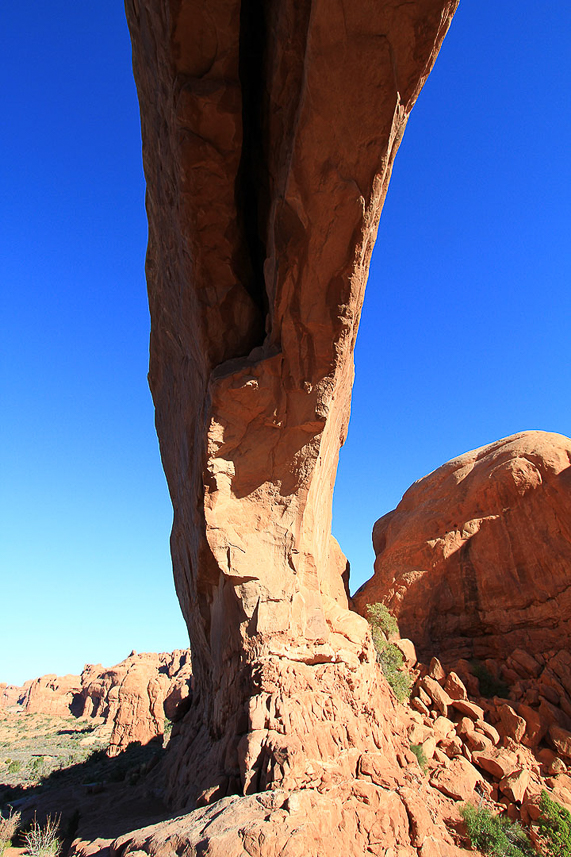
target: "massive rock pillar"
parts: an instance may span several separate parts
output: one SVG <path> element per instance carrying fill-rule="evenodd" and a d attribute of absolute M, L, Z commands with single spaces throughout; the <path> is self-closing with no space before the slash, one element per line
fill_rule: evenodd
<path fill-rule="evenodd" d="M 339 451 L 347 429 L 353 373 L 353 351 L 370 259 L 394 158 L 411 109 L 432 66 L 458 0 L 241 0 L 126 0 L 141 113 L 149 227 L 147 272 L 152 323 L 150 377 L 162 457 L 174 508 L 172 551 L 177 592 L 190 631 L 195 688 L 192 708 L 179 728 L 178 763 L 172 775 L 172 791 L 181 802 L 277 787 L 291 788 L 323 782 L 335 770 L 353 770 L 360 751 L 380 749 L 393 760 L 398 749 L 384 721 L 393 703 L 376 665 L 366 622 L 347 609 L 346 562 L 330 533 L 332 493 Z"/>

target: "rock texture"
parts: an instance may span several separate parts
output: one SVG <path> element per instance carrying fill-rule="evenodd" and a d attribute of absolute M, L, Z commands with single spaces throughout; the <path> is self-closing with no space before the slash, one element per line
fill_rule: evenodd
<path fill-rule="evenodd" d="M 191 0 L 166 4 L 153 0 L 127 0 L 126 9 L 133 42 L 134 70 L 140 99 L 149 224 L 147 271 L 152 322 L 150 376 L 162 457 L 174 508 L 172 551 L 177 590 L 190 633 L 195 684 L 192 707 L 171 740 L 179 758 L 171 773 L 170 794 L 182 806 L 271 789 L 318 789 L 353 770 L 360 755 L 380 751 L 396 771 L 409 750 L 397 725 L 393 738 L 394 703 L 377 666 L 366 622 L 347 610 L 346 561 L 330 534 L 332 492 L 339 451 L 347 429 L 353 373 L 353 351 L 371 252 L 394 159 L 409 114 L 434 61 L 458 0 L 392 2 L 215 0 L 207 5 Z M 408 834 L 399 827 L 395 840 L 410 848 Z M 257 837 L 256 853 L 275 853 Z"/>
<path fill-rule="evenodd" d="M 536 676 L 542 669 L 532 656 L 551 651 L 552 655 L 571 642 L 571 440 L 561 435 L 533 430 L 509 437 L 456 458 L 412 485 L 396 509 L 376 522 L 373 537 L 376 556 L 374 577 L 359 590 L 354 599 L 359 611 L 368 603 L 383 601 L 398 618 L 403 634 L 412 638 L 421 656 L 438 652 L 450 663 L 460 657 L 505 658 L 519 648 L 519 669 Z"/>

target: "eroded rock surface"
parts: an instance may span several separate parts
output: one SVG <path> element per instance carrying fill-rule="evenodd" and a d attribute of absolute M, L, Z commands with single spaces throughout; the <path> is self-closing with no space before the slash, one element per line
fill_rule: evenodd
<path fill-rule="evenodd" d="M 376 556 L 374 577 L 359 590 L 354 600 L 361 611 L 367 603 L 383 601 L 397 617 L 403 634 L 412 638 L 421 655 L 439 652 L 449 664 L 460 657 L 501 658 L 516 655 L 508 680 L 539 676 L 546 660 L 534 661 L 534 654 L 552 656 L 571 641 L 571 441 L 562 435 L 537 431 L 520 433 L 458 457 L 417 482 L 406 492 L 397 508 L 376 522 L 373 539 Z M 561 682 L 552 668 L 542 673 L 542 684 L 547 688 L 550 676 L 556 703 L 560 696 Z M 560 671 L 568 673 L 568 667 L 561 662 Z"/>
<path fill-rule="evenodd" d="M 181 804 L 271 788 L 296 788 L 322 783 L 352 752 L 381 749 L 394 764 L 403 738 L 391 734 L 392 700 L 376 665 L 366 622 L 347 610 L 346 562 L 330 533 L 332 493 L 339 451 L 347 429 L 353 373 L 353 351 L 370 257 L 393 162 L 410 111 L 434 61 L 457 4 L 455 0 L 416 0 L 412 2 L 244 2 L 217 0 L 212 3 L 127 0 L 127 10 L 141 110 L 149 228 L 147 271 L 152 321 L 150 376 L 163 462 L 174 507 L 172 549 L 177 591 L 190 632 L 195 684 L 194 704 L 177 733 L 179 763 L 172 770 L 171 795 Z"/>

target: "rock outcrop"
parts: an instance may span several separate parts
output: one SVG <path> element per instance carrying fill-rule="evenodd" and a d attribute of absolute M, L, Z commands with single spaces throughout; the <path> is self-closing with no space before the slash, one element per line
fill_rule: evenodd
<path fill-rule="evenodd" d="M 170 719 L 176 719 L 178 707 L 190 694 L 191 671 L 190 654 L 188 650 L 177 650 L 172 653 L 133 653 L 126 659 L 110 669 L 105 670 L 100 666 L 87 665 L 82 675 L 81 703 L 78 708 L 78 716 L 103 718 L 104 722 L 113 726 L 108 753 L 114 756 L 136 740 L 144 744 L 163 735 L 165 715 Z"/>
<path fill-rule="evenodd" d="M 0 685 L 0 705 L 4 707 L 19 705 L 29 714 L 46 714 L 54 716 L 95 718 L 111 729 L 108 755 L 117 755 L 133 742 L 144 744 L 163 735 L 165 718 L 174 722 L 182 716 L 188 705 L 191 692 L 192 674 L 190 651 L 186 649 L 167 653 L 132 653 L 125 660 L 110 668 L 87 664 L 80 676 L 70 675 L 62 677 L 48 675 L 26 682 L 23 687 Z"/>
<path fill-rule="evenodd" d="M 27 690 L 23 696 L 22 703 L 27 713 L 40 713 L 55 716 L 66 717 L 76 710 L 78 701 L 82 690 L 80 676 L 68 674 L 60 677 L 54 674 L 49 674 L 38 678 L 29 683 Z"/>
<path fill-rule="evenodd" d="M 462 657 L 497 658 L 503 661 L 517 649 L 528 662 L 517 667 L 537 676 L 543 667 L 532 659 L 535 654 L 551 656 L 571 643 L 571 441 L 562 435 L 530 430 L 457 457 L 412 485 L 396 509 L 377 521 L 372 535 L 376 556 L 374 577 L 355 594 L 355 604 L 362 611 L 367 603 L 384 602 L 397 618 L 403 634 L 412 638 L 421 655 L 439 653 L 449 664 Z"/>
<path fill-rule="evenodd" d="M 7 708 L 18 705 L 23 705 L 25 701 L 26 695 L 29 687 L 32 683 L 31 680 L 26 682 L 23 686 L 9 685 L 5 683 L 0 683 L 0 708 Z"/>
<path fill-rule="evenodd" d="M 303 795 L 291 805 L 304 806 L 315 816 L 326 799 L 322 794 L 355 775 L 360 758 L 380 753 L 393 777 L 414 762 L 395 713 L 395 703 L 375 661 L 375 654 L 366 622 L 347 609 L 346 560 L 330 535 L 331 504 L 338 454 L 349 423 L 353 352 L 370 258 L 393 163 L 410 112 L 435 59 L 458 0 L 413 0 L 413 2 L 254 0 L 126 0 L 140 104 L 150 243 L 146 262 L 151 311 L 150 384 L 156 408 L 157 431 L 174 510 L 171 542 L 177 590 L 191 638 L 194 674 L 193 706 L 171 737 L 178 760 L 171 770 L 170 795 L 181 806 L 274 789 Z M 304 854 L 321 853 L 343 825 L 347 830 L 355 828 L 357 809 L 389 800 L 383 786 L 372 782 L 369 795 L 352 808 L 353 828 L 342 814 L 339 797 Z M 263 831 L 239 846 L 248 854 L 277 853 L 272 831 L 262 846 Z M 401 847 L 411 848 L 401 798 L 395 840 Z M 341 838 L 346 853 L 362 853 L 350 834 Z M 231 803 L 239 817 L 249 804 Z"/>

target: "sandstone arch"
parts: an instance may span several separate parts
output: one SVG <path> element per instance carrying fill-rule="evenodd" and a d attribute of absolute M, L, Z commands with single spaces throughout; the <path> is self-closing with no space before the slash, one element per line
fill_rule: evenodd
<path fill-rule="evenodd" d="M 375 664 L 366 622 L 347 609 L 344 557 L 330 534 L 332 492 L 339 450 L 347 428 L 353 372 L 353 351 L 371 253 L 394 159 L 410 112 L 435 59 L 458 0 L 416 0 L 410 3 L 337 0 L 208 0 L 126 0 L 141 111 L 149 232 L 147 271 L 152 322 L 150 376 L 161 452 L 174 508 L 172 551 L 177 592 L 190 632 L 196 689 L 193 706 L 180 728 L 178 765 L 172 772 L 171 791 L 180 803 L 275 787 L 306 787 L 325 781 L 335 770 L 349 776 L 362 752 L 380 750 L 391 764 L 407 747 L 385 724 L 394 704 Z"/>

